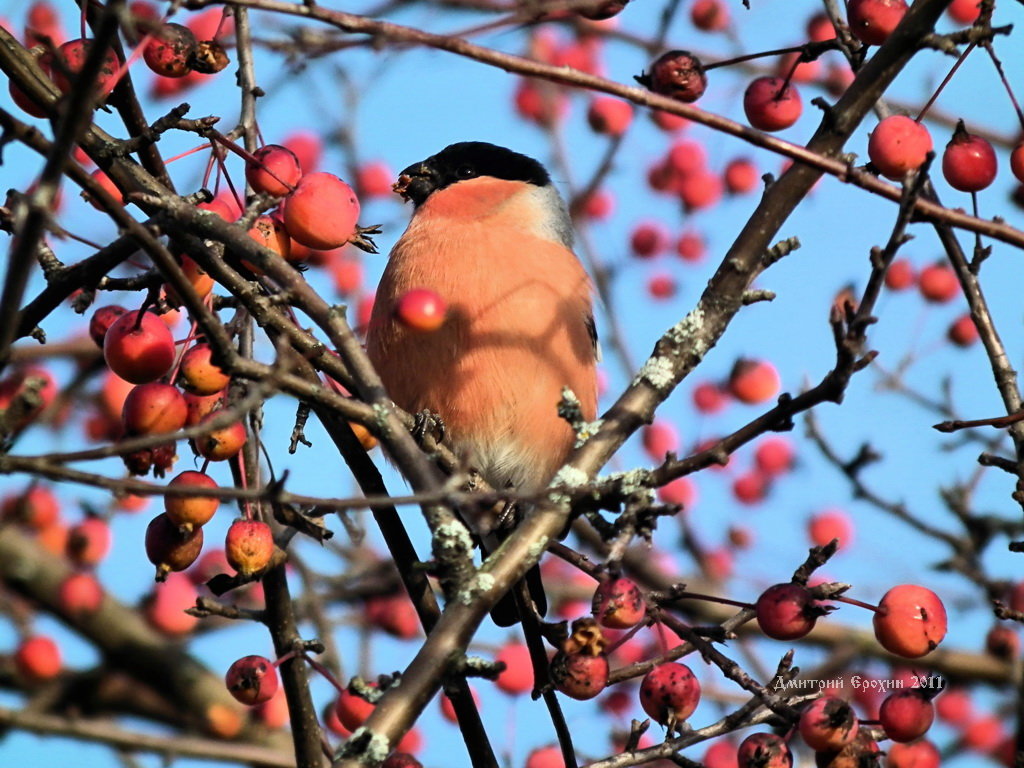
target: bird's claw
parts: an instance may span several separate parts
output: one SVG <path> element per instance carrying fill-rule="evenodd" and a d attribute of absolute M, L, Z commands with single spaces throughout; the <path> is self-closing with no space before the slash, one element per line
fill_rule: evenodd
<path fill-rule="evenodd" d="M 446 430 L 444 423 L 440 417 L 428 410 L 424 410 L 415 414 L 412 434 L 417 443 L 422 447 L 426 443 L 429 437 L 435 443 L 440 443 L 444 438 Z"/>

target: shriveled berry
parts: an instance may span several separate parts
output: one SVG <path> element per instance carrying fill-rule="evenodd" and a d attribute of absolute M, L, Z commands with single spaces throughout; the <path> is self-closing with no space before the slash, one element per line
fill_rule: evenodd
<path fill-rule="evenodd" d="M 200 526 L 187 531 L 182 530 L 164 513 L 154 517 L 147 528 L 145 539 L 145 545 L 147 556 L 152 564 L 156 566 L 156 581 L 164 581 L 168 573 L 183 571 L 193 564 L 200 554 L 203 543 L 203 532 Z"/>
<path fill-rule="evenodd" d="M 191 72 L 190 59 L 194 55 L 197 44 L 196 37 L 188 27 L 174 23 L 165 23 L 156 31 L 144 50 L 143 57 L 148 67 L 154 72 L 164 77 L 177 78 L 183 77 Z"/>
<path fill-rule="evenodd" d="M 609 666 L 607 657 L 603 654 L 593 655 L 584 652 L 570 653 L 558 652 L 552 660 L 550 667 L 551 679 L 558 690 L 571 698 L 578 700 L 588 700 L 595 697 L 603 691 L 608 682 Z"/>
<path fill-rule="evenodd" d="M 793 756 L 786 742 L 779 736 L 769 733 L 753 733 L 746 737 L 740 745 L 737 751 L 737 760 L 738 768 L 790 768 L 793 764 Z"/>
<path fill-rule="evenodd" d="M 638 82 L 654 92 L 687 103 L 695 102 L 703 95 L 707 87 L 707 78 L 700 59 L 689 51 L 681 50 L 673 50 L 661 55 L 651 66 L 650 71 L 637 78 Z"/>

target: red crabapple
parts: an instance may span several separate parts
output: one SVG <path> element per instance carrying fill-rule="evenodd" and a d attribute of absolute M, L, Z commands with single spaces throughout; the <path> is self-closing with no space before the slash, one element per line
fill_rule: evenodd
<path fill-rule="evenodd" d="M 882 702 L 879 712 L 879 720 L 889 738 L 896 742 L 904 743 L 912 741 L 924 735 L 931 726 L 934 718 L 934 708 L 930 699 L 921 689 L 909 689 L 893 692 Z"/>
<path fill-rule="evenodd" d="M 705 244 L 703 238 L 699 233 L 692 231 L 686 231 L 680 237 L 676 245 L 676 251 L 680 258 L 688 262 L 698 262 L 704 258 L 706 250 Z"/>
<path fill-rule="evenodd" d="M 809 40 L 813 42 L 826 42 L 824 41 L 835 39 L 836 35 L 835 28 L 827 13 L 823 12 L 818 12 L 809 19 L 806 26 L 806 33 Z"/>
<path fill-rule="evenodd" d="M 143 51 L 143 57 L 148 67 L 155 73 L 164 77 L 177 78 L 184 77 L 192 71 L 190 60 L 196 51 L 197 40 L 194 34 L 188 27 L 174 23 L 162 24 L 154 33 Z"/>
<path fill-rule="evenodd" d="M 939 751 L 929 740 L 922 740 L 906 744 L 894 743 L 888 747 L 886 768 L 940 768 L 941 758 Z"/>
<path fill-rule="evenodd" d="M 949 265 L 943 262 L 937 262 L 922 269 L 918 278 L 918 284 L 919 290 L 925 300 L 931 303 L 945 303 L 950 301 L 959 293 L 960 285 L 955 272 Z"/>
<path fill-rule="evenodd" d="M 94 312 L 89 324 L 89 334 L 93 341 L 102 349 L 107 331 L 113 323 L 128 311 L 125 308 L 118 305 L 108 305 L 99 308 Z"/>
<path fill-rule="evenodd" d="M 164 500 L 165 512 L 172 523 L 177 527 L 187 531 L 203 526 L 212 518 L 219 506 L 220 501 L 217 497 L 196 495 L 183 496 L 165 495 Z M 182 487 L 201 489 L 215 489 L 219 487 L 217 483 L 205 473 L 192 470 L 187 470 L 179 474 L 169 482 L 168 486 L 177 488 Z"/>
<path fill-rule="evenodd" d="M 778 131 L 789 127 L 796 123 L 802 112 L 802 102 L 795 86 L 787 83 L 781 78 L 764 76 L 757 78 L 750 83 L 744 94 L 743 107 L 748 120 L 753 127 L 763 131 Z"/>
<path fill-rule="evenodd" d="M 267 144 L 253 152 L 253 160 L 247 161 L 245 169 L 246 179 L 255 191 L 278 197 L 287 195 L 294 190 L 301 178 L 303 172 L 296 154 L 287 147 L 275 144 Z"/>
<path fill-rule="evenodd" d="M 753 733 L 746 737 L 740 745 L 737 751 L 737 758 L 738 768 L 791 768 L 793 764 L 793 756 L 785 740 L 775 734 L 767 733 Z"/>
<path fill-rule="evenodd" d="M 792 469 L 794 462 L 794 449 L 789 440 L 780 436 L 768 436 L 759 442 L 754 451 L 754 463 L 758 470 L 771 477 L 782 475 Z"/>
<path fill-rule="evenodd" d="M 681 177 L 677 182 L 676 190 L 683 207 L 684 212 L 688 213 L 712 207 L 720 201 L 723 191 L 723 183 L 721 177 L 715 173 L 707 170 L 703 170 L 697 173 Z"/>
<path fill-rule="evenodd" d="M 557 746 L 546 746 L 535 749 L 528 754 L 524 768 L 564 768 L 565 764 L 561 749 Z"/>
<path fill-rule="evenodd" d="M 947 13 L 954 22 L 961 24 L 973 24 L 977 19 L 980 14 L 980 10 L 979 6 L 980 0 L 952 0 L 951 4 L 946 9 Z"/>
<path fill-rule="evenodd" d="M 103 589 L 94 575 L 87 572 L 77 572 L 69 575 L 62 581 L 58 590 L 58 602 L 62 611 L 74 617 L 80 617 L 93 613 L 100 608 L 103 598 Z"/>
<path fill-rule="evenodd" d="M 126 435 L 137 436 L 173 433 L 183 428 L 187 417 L 187 405 L 180 390 L 171 385 L 158 382 L 150 382 L 134 387 L 125 400 L 122 411 L 122 422 Z"/>
<path fill-rule="evenodd" d="M 591 100 L 588 108 L 587 119 L 591 128 L 597 133 L 614 137 L 623 135 L 631 124 L 633 115 L 633 108 L 630 103 L 614 97 L 606 96 L 597 96 Z"/>
<path fill-rule="evenodd" d="M 76 39 L 64 43 L 58 50 L 59 59 L 52 64 L 53 80 L 59 90 L 66 94 L 70 92 L 72 85 L 78 85 L 76 76 L 81 71 L 92 45 L 92 40 L 84 39 Z M 101 97 L 105 96 L 115 85 L 113 78 L 120 68 L 120 61 L 113 49 L 108 49 L 94 81 L 96 93 Z"/>
<path fill-rule="evenodd" d="M 522 643 L 509 643 L 502 647 L 495 656 L 495 661 L 505 664 L 505 668 L 499 675 L 496 681 L 498 688 L 507 693 L 513 695 L 526 693 L 532 690 L 534 682 L 533 677 L 533 669 L 528 648 Z"/>
<path fill-rule="evenodd" d="M 369 625 L 376 627 L 393 636 L 402 639 L 411 639 L 419 635 L 420 625 L 419 620 L 414 607 L 405 592 L 398 594 L 373 596 L 367 599 L 364 605 L 364 618 Z"/>
<path fill-rule="evenodd" d="M 758 598 L 755 608 L 757 622 L 763 633 L 769 637 L 779 640 L 792 640 L 806 636 L 814 627 L 817 619 L 824 613 L 805 586 L 793 583 L 781 583 L 768 588 Z"/>
<path fill-rule="evenodd" d="M 144 603 L 144 610 L 147 621 L 160 632 L 173 636 L 185 635 L 194 629 L 199 619 L 184 611 L 195 606 L 198 592 L 187 576 L 181 573 L 171 573 L 164 582 L 156 585 L 154 591 Z"/>
<path fill-rule="evenodd" d="M 886 41 L 908 10 L 906 0 L 848 0 L 847 9 L 850 31 L 867 45 L 880 45 Z"/>
<path fill-rule="evenodd" d="M 376 198 L 385 198 L 391 194 L 394 175 L 390 167 L 382 161 L 371 161 L 363 164 L 357 170 L 355 182 L 359 197 Z"/>
<path fill-rule="evenodd" d="M 434 291 L 426 288 L 416 288 L 408 291 L 398 298 L 394 311 L 396 319 L 405 327 L 417 332 L 434 332 L 444 324 L 447 313 L 447 306 L 443 298 Z"/>
<path fill-rule="evenodd" d="M 854 740 L 859 729 L 859 721 L 849 703 L 841 698 L 829 696 L 824 696 L 815 700 L 804 709 L 799 720 L 799 732 L 807 745 L 817 752 L 839 750 Z"/>
<path fill-rule="evenodd" d="M 696 490 L 691 480 L 685 477 L 679 477 L 659 488 L 657 493 L 659 500 L 664 503 L 677 505 L 687 509 L 691 508 L 694 504 L 696 497 Z"/>
<path fill-rule="evenodd" d="M 675 296 L 678 290 L 678 286 L 675 279 L 671 275 L 661 273 L 650 276 L 647 285 L 647 291 L 652 298 L 659 300 L 666 300 Z"/>
<path fill-rule="evenodd" d="M 993 182 L 997 174 L 997 158 L 992 145 L 983 137 L 968 133 L 961 120 L 953 136 L 947 145 L 942 160 L 942 168 L 943 176 L 954 189 L 967 192 L 976 192 L 986 188 Z"/>
<path fill-rule="evenodd" d="M 212 461 L 222 461 L 230 459 L 238 454 L 247 441 L 247 435 L 245 424 L 241 421 L 236 421 L 228 425 L 211 430 L 200 436 L 193 439 L 192 444 L 198 454 Z M 219 417 L 218 411 L 212 411 L 200 421 L 200 424 Z M 217 395 L 211 395 L 212 403 L 215 407 Z"/>
<path fill-rule="evenodd" d="M 951 343 L 959 347 L 964 348 L 968 347 L 977 342 L 980 337 L 977 327 L 971 315 L 968 313 L 957 318 L 950 326 L 947 332 L 947 337 Z"/>
<path fill-rule="evenodd" d="M 181 358 L 179 369 L 179 385 L 187 391 L 195 395 L 204 396 L 212 395 L 226 388 L 230 382 L 230 378 L 222 369 L 212 362 L 213 350 L 208 343 L 198 343 L 189 348 Z"/>
<path fill-rule="evenodd" d="M 664 252 L 669 247 L 669 235 L 664 226 L 658 222 L 642 222 L 633 229 L 630 238 L 630 243 L 633 254 L 639 258 L 652 258 Z"/>
<path fill-rule="evenodd" d="M 559 652 L 552 658 L 550 665 L 550 675 L 555 688 L 570 698 L 582 701 L 592 699 L 601 693 L 607 685 L 609 672 L 609 664 L 604 652 L 592 653 L 585 651 L 578 651 L 573 653 Z"/>
<path fill-rule="evenodd" d="M 249 577 L 256 575 L 267 568 L 274 554 L 274 542 L 272 530 L 267 523 L 256 520 L 238 519 L 233 522 L 227 533 L 225 541 L 225 554 L 230 565 L 242 576 Z"/>
<path fill-rule="evenodd" d="M 725 187 L 729 193 L 735 195 L 746 194 L 755 190 L 760 180 L 760 174 L 755 164 L 749 158 L 737 158 L 729 162 L 724 172 Z"/>
<path fill-rule="evenodd" d="M 639 623 L 645 617 L 646 607 L 644 598 L 637 584 L 631 578 L 619 577 L 601 582 L 595 592 L 592 602 L 592 612 L 599 623 L 607 628 L 626 629 Z"/>
<path fill-rule="evenodd" d="M 892 653 L 907 658 L 916 658 L 926 655 L 940 644 L 946 633 L 947 619 L 943 603 L 935 593 L 921 586 L 906 584 L 891 588 L 883 597 L 873 618 L 873 625 L 876 638 L 882 646 Z"/>
<path fill-rule="evenodd" d="M 846 548 L 851 545 L 853 537 L 853 525 L 847 513 L 838 509 L 826 509 L 813 515 L 808 522 L 808 534 L 813 546 L 826 546 L 834 539 L 838 539 L 840 548 Z"/>
<path fill-rule="evenodd" d="M 44 635 L 35 635 L 22 640 L 16 649 L 14 655 L 14 662 L 15 668 L 20 675 L 31 682 L 36 683 L 54 678 L 60 673 L 62 666 L 62 661 L 59 647 L 53 639 Z"/>
<path fill-rule="evenodd" d="M 184 571 L 195 562 L 202 550 L 204 536 L 201 526 L 183 532 L 164 512 L 153 518 L 147 528 L 145 538 L 145 547 L 148 559 L 156 568 L 156 582 L 164 581 L 168 573 Z"/>
<path fill-rule="evenodd" d="M 649 716 L 663 725 L 675 725 L 684 721 L 694 712 L 700 700 L 701 688 L 697 679 L 686 665 L 674 662 L 659 664 L 645 676 L 640 686 L 640 699 L 642 707 Z"/>
<path fill-rule="evenodd" d="M 998 624 L 992 627 L 986 635 L 986 651 L 997 658 L 1013 662 L 1020 654 L 1020 638 L 1016 631 L 1008 625 Z"/>
<path fill-rule="evenodd" d="M 694 405 L 701 414 L 712 414 L 720 412 L 729 404 L 730 395 L 715 382 L 702 382 L 693 389 L 692 397 Z"/>
<path fill-rule="evenodd" d="M 131 311 L 123 315 L 108 328 L 104 341 L 104 357 L 109 368 L 122 379 L 135 384 L 140 384 L 156 380 L 166 373 L 174 361 L 175 351 L 173 336 L 163 321 L 157 316 L 148 312 Z"/>
<path fill-rule="evenodd" d="M 722 0 L 696 0 L 691 9 L 691 20 L 695 27 L 701 31 L 710 32 L 722 31 L 728 28 L 730 21 L 728 8 Z"/>
<path fill-rule="evenodd" d="M 307 247 L 318 249 L 330 249 L 342 246 L 350 240 L 355 233 L 360 210 L 359 202 L 350 186 L 338 177 L 324 172 L 304 174 L 287 199 L 284 211 L 284 221 L 290 236 Z"/>
<path fill-rule="evenodd" d="M 15 497 L 5 498 L 0 509 L 0 519 L 7 522 L 15 522 L 28 527 L 36 531 L 42 531 L 58 523 L 60 515 L 60 504 L 56 497 L 50 489 L 41 485 L 33 484 L 23 493 Z"/>
<path fill-rule="evenodd" d="M 111 548 L 112 538 L 110 527 L 106 520 L 98 517 L 88 517 L 70 529 L 66 546 L 66 556 L 75 564 L 81 566 L 96 566 L 106 557 Z"/>
<path fill-rule="evenodd" d="M 956 728 L 961 728 L 974 719 L 974 709 L 970 692 L 966 689 L 961 687 L 947 687 L 940 693 L 934 704 L 935 710 L 940 720 Z"/>
<path fill-rule="evenodd" d="M 774 365 L 766 361 L 741 358 L 734 365 L 730 373 L 728 384 L 729 390 L 732 396 L 741 402 L 747 404 L 756 404 L 764 402 L 776 396 L 780 387 L 779 375 Z"/>
<path fill-rule="evenodd" d="M 913 266 L 909 260 L 901 258 L 892 261 L 885 275 L 885 284 L 888 289 L 895 291 L 901 291 L 906 290 L 913 286 L 917 279 Z"/>
<path fill-rule="evenodd" d="M 1024 140 L 1015 146 L 1010 155 L 1010 161 L 1011 171 L 1018 181 L 1024 184 Z"/>
<path fill-rule="evenodd" d="M 869 136 L 868 154 L 872 164 L 886 177 L 895 181 L 901 180 L 908 172 L 915 171 L 920 168 L 933 148 L 931 136 L 925 126 L 909 117 L 901 115 L 892 115 L 881 120 Z"/>
<path fill-rule="evenodd" d="M 667 453 L 678 451 L 680 444 L 678 432 L 670 423 L 662 420 L 658 420 L 643 428 L 641 434 L 643 447 L 648 456 L 654 461 L 660 462 L 664 460 Z"/>
<path fill-rule="evenodd" d="M 358 729 L 375 708 L 375 704 L 345 688 L 340 692 L 334 706 L 334 712 L 343 726 L 351 731 Z M 376 687 L 374 683 L 370 687 Z"/>
<path fill-rule="evenodd" d="M 232 696 L 241 703 L 252 706 L 269 701 L 275 694 L 279 686 L 276 667 L 269 659 L 255 654 L 241 658 L 232 663 L 225 676 L 225 683 Z"/>

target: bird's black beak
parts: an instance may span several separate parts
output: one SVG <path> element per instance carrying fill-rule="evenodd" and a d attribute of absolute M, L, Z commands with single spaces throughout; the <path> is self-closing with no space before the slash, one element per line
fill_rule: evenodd
<path fill-rule="evenodd" d="M 393 190 L 405 200 L 410 200 L 417 206 L 424 202 L 429 195 L 439 187 L 441 179 L 437 171 L 426 160 L 409 166 L 400 173 L 398 181 L 393 185 Z"/>

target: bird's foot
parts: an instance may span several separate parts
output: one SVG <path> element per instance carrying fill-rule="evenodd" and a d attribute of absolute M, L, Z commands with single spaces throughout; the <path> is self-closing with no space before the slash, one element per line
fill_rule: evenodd
<path fill-rule="evenodd" d="M 415 414 L 412 435 L 418 444 L 422 447 L 429 447 L 429 443 L 440 443 L 444 438 L 446 430 L 443 420 L 437 415 L 428 410 L 424 410 Z"/>

